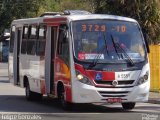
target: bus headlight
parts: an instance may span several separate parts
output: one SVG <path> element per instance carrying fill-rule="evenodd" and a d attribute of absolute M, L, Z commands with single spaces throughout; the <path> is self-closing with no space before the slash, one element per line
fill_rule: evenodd
<path fill-rule="evenodd" d="M 148 72 L 146 72 L 146 74 L 140 77 L 137 83 L 137 85 L 140 85 L 148 81 Z"/>
<path fill-rule="evenodd" d="M 77 76 L 78 80 L 82 80 L 84 78 L 82 74 L 78 74 Z"/>
<path fill-rule="evenodd" d="M 93 85 L 91 81 L 88 79 L 90 78 L 88 78 L 80 73 L 81 72 L 76 71 L 76 76 L 78 80 L 82 83 L 90 85 Z"/>

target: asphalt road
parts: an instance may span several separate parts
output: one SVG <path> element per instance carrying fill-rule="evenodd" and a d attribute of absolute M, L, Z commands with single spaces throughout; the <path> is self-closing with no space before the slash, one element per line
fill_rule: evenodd
<path fill-rule="evenodd" d="M 66 111 L 62 110 L 59 104 L 56 99 L 49 99 L 45 96 L 42 101 L 27 101 L 25 98 L 24 93 L 24 89 L 22 88 L 17 87 L 10 84 L 7 77 L 0 77 L 0 119 L 3 120 L 28 120 L 26 119 L 33 120 L 84 120 L 134 120 L 160 120 L 160 104 L 140 103 L 137 104 L 135 108 L 131 111 L 126 111 L 122 109 L 121 105 L 115 105 L 95 104 L 90 104 L 76 105 L 74 109 L 71 111 Z"/>

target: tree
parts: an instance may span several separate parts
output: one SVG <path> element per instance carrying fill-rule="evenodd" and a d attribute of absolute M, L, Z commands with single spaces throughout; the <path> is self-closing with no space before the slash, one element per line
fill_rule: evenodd
<path fill-rule="evenodd" d="M 160 26 L 159 28 L 160 22 L 160 1 L 158 0 L 0 0 L 1 11 L 0 12 L 0 33 L 1 35 L 4 29 L 9 27 L 12 20 L 16 19 L 32 17 L 40 16 L 43 13 L 48 11 L 52 12 L 52 11 L 56 12 L 58 11 L 62 12 L 67 9 L 70 9 L 75 10 L 73 9 L 85 10 L 89 11 L 93 13 L 100 13 L 124 16 L 133 18 L 137 20 L 140 24 L 142 28 L 146 29 L 147 32 L 150 37 L 150 41 L 151 43 L 155 43 L 160 42 Z"/>
<path fill-rule="evenodd" d="M 2 6 L 1 4 L 0 19 L 0 35 L 2 35 L 4 30 L 4 29 L 9 28 L 12 21 L 16 19 L 26 18 L 30 17 L 34 17 L 37 16 L 38 10 L 39 12 L 39 7 L 41 3 L 44 0 L 21 0 L 23 1 L 15 0 L 17 1 L 13 0 L 4 0 L 1 2 Z"/>
<path fill-rule="evenodd" d="M 150 41 L 148 42 L 155 43 L 156 43 L 160 41 L 160 27 L 159 29 L 160 21 L 160 1 L 156 0 L 95 0 L 95 2 L 99 2 L 98 3 L 96 7 L 96 13 L 100 13 L 111 14 L 120 15 L 130 17 L 135 19 L 140 23 L 141 27 L 147 31 L 149 36 L 150 36 Z"/>
<path fill-rule="evenodd" d="M 81 10 L 86 10 L 92 12 L 94 12 L 95 8 L 94 7 L 94 2 L 95 4 L 94 0 L 44 0 L 41 4 L 40 8 L 39 9 L 38 15 L 39 15 L 47 11 L 62 12 L 65 10 L 76 10 L 74 9 L 78 10 L 76 9 Z"/>

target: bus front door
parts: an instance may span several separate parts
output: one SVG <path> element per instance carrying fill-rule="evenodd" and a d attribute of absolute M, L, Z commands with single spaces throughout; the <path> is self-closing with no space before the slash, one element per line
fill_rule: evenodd
<path fill-rule="evenodd" d="M 55 57 L 55 51 L 56 45 L 55 47 L 56 43 L 57 33 L 57 28 L 59 27 L 55 26 L 53 27 L 49 27 L 48 30 L 49 32 L 48 33 L 49 35 L 47 36 L 48 38 L 47 37 L 48 41 L 46 43 L 46 48 L 47 48 L 45 52 L 46 53 L 45 56 L 45 79 L 46 89 L 46 93 L 51 94 L 53 94 L 55 92 L 54 87 L 54 80 L 55 74 L 54 69 L 55 65 L 54 67 Z"/>

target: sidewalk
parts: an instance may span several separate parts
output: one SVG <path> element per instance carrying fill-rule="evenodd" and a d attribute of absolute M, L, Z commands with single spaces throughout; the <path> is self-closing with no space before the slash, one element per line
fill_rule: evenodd
<path fill-rule="evenodd" d="M 154 92 L 150 92 L 149 99 L 148 103 L 149 101 L 149 103 L 160 104 L 160 93 Z M 0 77 L 8 77 L 8 63 L 0 63 Z"/>
<path fill-rule="evenodd" d="M 150 92 L 149 99 L 149 103 L 160 104 L 160 93 L 156 92 Z"/>
<path fill-rule="evenodd" d="M 8 77 L 8 63 L 4 63 L 0 62 L 0 77 Z"/>

